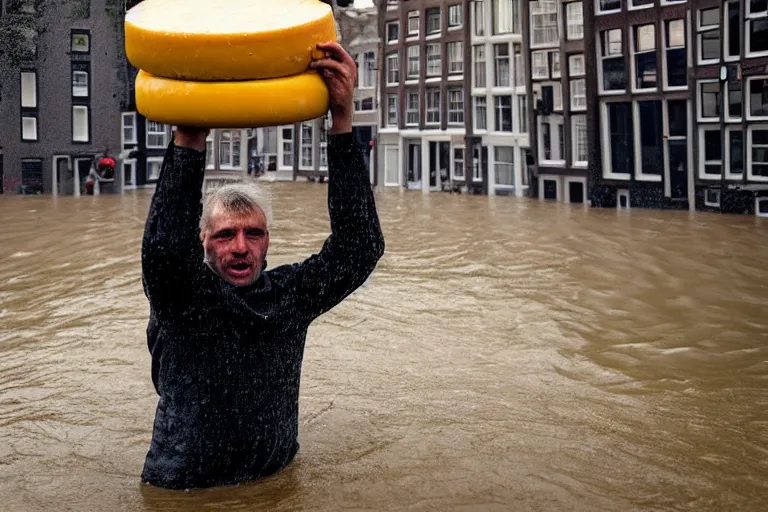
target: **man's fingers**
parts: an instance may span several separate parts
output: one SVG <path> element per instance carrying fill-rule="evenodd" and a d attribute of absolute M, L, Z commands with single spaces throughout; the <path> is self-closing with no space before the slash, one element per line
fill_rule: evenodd
<path fill-rule="evenodd" d="M 326 70 L 331 71 L 341 76 L 348 76 L 348 69 L 341 63 L 337 61 L 332 58 L 325 58 L 319 60 L 313 61 L 310 65 L 311 68 L 321 70 Z"/>
<path fill-rule="evenodd" d="M 333 42 L 321 43 L 317 45 L 318 49 L 325 51 L 331 54 L 332 58 L 347 65 L 353 66 L 357 65 L 349 54 L 338 42 L 332 41 Z"/>

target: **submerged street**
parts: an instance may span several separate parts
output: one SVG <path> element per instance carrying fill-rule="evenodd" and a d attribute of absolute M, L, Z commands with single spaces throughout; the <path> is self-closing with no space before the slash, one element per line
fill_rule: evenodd
<path fill-rule="evenodd" d="M 392 189 L 376 192 L 387 251 L 368 283 L 310 328 L 303 366 L 299 456 L 283 473 L 252 485 L 184 493 L 140 486 L 139 477 L 149 444 L 157 397 L 152 386 L 146 336 L 148 305 L 140 281 L 140 242 L 152 191 L 93 197 L 0 197 L 0 493 L 5 509 L 14 511 L 261 510 L 441 510 L 486 511 L 765 510 L 768 500 L 768 242 L 765 220 L 751 216 L 645 210 L 589 209 L 579 205 L 506 197 L 431 195 Z M 276 195 L 268 267 L 304 259 L 319 249 L 329 232 L 325 184 L 278 183 L 266 186 Z"/>

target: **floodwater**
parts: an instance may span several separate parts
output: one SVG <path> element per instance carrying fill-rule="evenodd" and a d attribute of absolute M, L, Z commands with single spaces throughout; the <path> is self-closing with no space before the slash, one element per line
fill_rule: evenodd
<path fill-rule="evenodd" d="M 196 492 L 163 491 L 139 484 L 139 477 L 150 440 L 155 404 L 145 332 L 148 308 L 140 283 L 140 242 L 151 191 L 83 198 L 1 197 L 0 206 L 0 500 L 7 511 L 287 510 L 628 511 L 632 510 L 763 511 L 768 507 L 768 223 L 754 217 L 682 212 L 600 210 L 504 197 L 453 196 L 389 190 L 376 193 L 388 250 L 369 283 L 310 328 L 303 370 L 299 457 L 282 473 L 258 483 Z M 328 232 L 325 184 L 270 184 L 277 197 L 269 266 L 303 259 L 319 249 Z"/>

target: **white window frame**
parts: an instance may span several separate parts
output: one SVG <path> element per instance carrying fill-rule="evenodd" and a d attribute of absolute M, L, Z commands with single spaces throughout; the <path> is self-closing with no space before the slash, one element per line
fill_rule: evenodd
<path fill-rule="evenodd" d="M 387 126 L 396 127 L 398 126 L 398 98 L 397 94 L 388 94 L 387 99 Z M 394 108 L 394 119 L 391 117 L 393 113 Z"/>
<path fill-rule="evenodd" d="M 472 36 L 477 37 L 484 37 L 486 32 L 485 7 L 485 0 L 478 0 L 471 3 L 473 7 L 471 16 L 472 20 Z"/>
<path fill-rule="evenodd" d="M 425 7 L 426 37 L 429 38 L 434 38 L 439 37 L 442 31 L 442 10 L 440 6 L 435 6 L 431 7 Z M 434 9 L 438 10 L 437 11 L 437 25 L 436 29 L 430 31 L 430 27 L 429 26 L 431 19 L 435 19 L 435 17 L 430 18 L 430 14 L 433 14 L 433 12 L 428 12 Z"/>
<path fill-rule="evenodd" d="M 536 116 L 537 124 L 537 146 L 536 150 L 539 157 L 539 164 L 552 167 L 564 167 L 566 164 L 565 147 L 565 143 L 562 144 L 563 150 L 563 154 L 561 154 L 559 159 L 548 159 L 544 158 L 543 137 L 543 125 L 545 121 L 551 126 L 550 119 L 554 117 L 562 120 L 563 130 L 563 135 L 565 135 L 565 116 L 561 113 L 554 113 L 549 116 Z M 560 148 L 559 134 L 559 130 L 554 130 L 555 134 L 550 127 L 550 137 L 552 142 L 556 136 L 558 139 L 557 144 L 552 143 L 552 148 Z"/>
<path fill-rule="evenodd" d="M 376 56 L 374 51 L 365 51 L 362 56 L 362 65 L 358 67 L 359 78 L 358 83 L 358 89 L 374 89 L 376 86 L 376 82 L 374 69 L 376 66 Z"/>
<path fill-rule="evenodd" d="M 466 149 L 464 145 L 454 145 L 451 152 L 451 179 L 454 180 L 464 181 L 466 178 Z M 462 167 L 462 174 L 460 177 L 456 172 L 456 165 L 457 161 L 461 161 Z M 462 158 L 459 160 L 457 160 L 455 154 L 456 150 L 461 150 L 462 154 Z"/>
<path fill-rule="evenodd" d="M 399 53 L 388 54 L 386 62 L 387 72 L 387 86 L 395 86 L 399 84 L 400 80 L 399 57 Z"/>
<path fill-rule="evenodd" d="M 464 92 L 463 87 L 448 87 L 447 92 L 448 96 L 447 100 L 448 110 L 448 125 L 464 125 Z M 452 94 L 458 93 L 459 97 L 459 101 L 452 101 Z M 461 107 L 457 109 L 451 108 L 457 104 Z"/>
<path fill-rule="evenodd" d="M 715 79 L 703 79 L 697 81 L 695 93 L 696 93 L 697 114 L 697 120 L 699 123 L 706 122 L 714 122 L 719 121 L 719 116 L 713 117 L 703 117 L 703 96 L 702 85 L 708 83 L 715 83 L 721 86 L 720 91 L 721 97 L 723 93 L 722 86 L 719 80 Z M 742 92 L 742 110 L 744 108 L 743 91 Z"/>
<path fill-rule="evenodd" d="M 615 102 L 608 102 L 602 101 L 600 107 L 600 119 L 602 162 L 603 166 L 602 175 L 604 179 L 608 179 L 625 181 L 629 181 L 633 173 L 614 173 L 612 167 L 611 155 L 609 118 L 607 114 L 608 106 Z M 633 132 L 635 129 L 635 120 L 634 116 L 632 121 L 633 127 Z"/>
<path fill-rule="evenodd" d="M 662 182 L 663 178 L 663 167 L 661 173 L 657 174 L 647 174 L 643 173 L 642 164 L 641 129 L 641 121 L 639 109 L 639 100 L 632 100 L 632 118 L 633 134 L 634 156 L 634 177 L 636 181 L 651 182 Z M 664 138 L 663 125 L 664 111 L 664 101 L 660 99 L 650 100 L 651 101 L 659 101 L 662 111 L 662 155 L 665 154 L 663 150 L 664 146 L 663 142 Z"/>
<path fill-rule="evenodd" d="M 463 41 L 455 41 L 446 43 L 447 52 L 446 52 L 448 59 L 448 74 L 460 74 L 464 72 L 464 63 L 463 56 L 464 50 Z"/>
<path fill-rule="evenodd" d="M 37 108 L 38 104 L 37 99 L 37 71 L 23 71 L 20 73 L 21 101 L 21 107 L 26 108 Z"/>
<path fill-rule="evenodd" d="M 34 141 L 38 141 L 39 137 L 38 132 L 38 121 L 36 116 L 24 115 L 22 112 L 21 121 L 22 123 L 21 140 L 27 142 Z"/>
<path fill-rule="evenodd" d="M 725 176 L 726 180 L 740 180 L 745 176 L 747 164 L 747 154 L 749 149 L 746 145 L 746 135 L 742 129 L 741 124 L 736 124 L 732 125 L 726 125 L 725 140 L 725 152 L 724 156 Z M 746 153 L 742 155 L 745 169 L 742 169 L 742 173 L 733 173 L 731 170 L 731 154 L 730 133 L 735 132 L 742 132 L 742 144 Z"/>
<path fill-rule="evenodd" d="M 158 123 L 145 119 L 145 140 L 146 148 L 151 149 L 165 149 L 168 145 L 168 128 L 166 124 Z M 161 144 L 150 144 L 150 136 L 160 136 L 161 132 L 158 130 L 149 130 L 152 124 L 163 127 L 162 133 L 163 141 Z"/>
<path fill-rule="evenodd" d="M 80 98 L 88 98 L 90 90 L 89 85 L 89 74 L 87 71 L 77 70 L 72 70 L 72 96 Z M 75 80 L 76 76 L 80 77 L 85 76 L 85 81 L 84 90 L 82 89 L 83 85 L 76 85 Z M 80 89 L 76 89 L 76 87 L 80 87 Z"/>
<path fill-rule="evenodd" d="M 578 114 L 570 117 L 571 125 L 571 158 L 573 167 L 588 167 L 589 144 L 587 132 L 588 127 L 587 122 L 587 114 Z M 577 160 L 576 157 L 578 153 L 578 140 L 576 127 L 578 119 L 583 119 L 584 140 L 586 149 L 587 160 Z"/>
<path fill-rule="evenodd" d="M 385 35 L 387 39 L 387 45 L 393 45 L 397 44 L 400 38 L 400 32 L 399 21 L 391 21 L 386 23 L 385 31 L 386 29 Z M 390 27 L 392 26 L 397 26 L 398 37 L 394 39 L 389 39 Z"/>
<path fill-rule="evenodd" d="M 488 131 L 488 115 L 487 96 L 485 95 L 472 96 L 473 120 L 473 129 L 475 132 L 484 133 Z M 482 117 L 478 115 L 478 108 L 481 107 L 485 113 Z M 482 119 L 484 127 L 480 127 L 478 124 L 478 119 Z M 482 105 L 478 105 L 478 101 L 482 101 Z"/>
<path fill-rule="evenodd" d="M 717 122 L 712 124 L 708 124 L 700 125 L 698 129 L 698 138 L 699 142 L 698 146 L 699 152 L 697 175 L 700 180 L 721 180 L 724 170 L 724 163 L 723 158 L 725 154 L 724 148 L 721 147 L 721 159 L 705 161 L 705 138 L 704 133 L 708 131 L 720 131 L 720 126 Z M 719 165 L 721 170 L 719 174 L 706 174 L 704 171 L 706 165 Z"/>
<path fill-rule="evenodd" d="M 527 101 L 527 94 L 518 94 L 514 97 L 517 99 L 516 104 L 516 109 L 517 115 L 513 115 L 516 119 L 515 128 L 518 133 L 524 134 L 528 134 Z"/>
<path fill-rule="evenodd" d="M 137 163 L 136 159 L 127 159 L 122 161 L 122 185 L 125 190 L 132 190 L 137 188 L 136 179 L 136 171 Z M 126 182 L 126 176 L 130 176 L 130 182 Z M 126 167 L 130 167 L 130 171 L 126 174 Z"/>
<path fill-rule="evenodd" d="M 583 1 L 576 1 L 574 2 L 565 3 L 566 31 L 566 40 L 584 40 Z M 578 10 L 571 8 L 578 6 Z M 578 19 L 574 18 L 578 15 Z"/>
<path fill-rule="evenodd" d="M 384 187 L 401 186 L 402 176 L 399 165 L 400 161 L 399 153 L 400 154 L 398 145 L 386 145 L 384 148 L 384 160 L 383 164 L 384 170 Z M 395 173 L 397 177 L 397 181 L 392 181 L 388 180 L 389 175 L 388 174 L 390 160 L 387 156 L 392 152 L 394 152 Z"/>
<path fill-rule="evenodd" d="M 441 91 L 439 87 L 429 87 L 425 89 L 425 101 L 426 107 L 425 124 L 430 125 L 439 125 L 441 122 Z"/>
<path fill-rule="evenodd" d="M 314 142 L 315 142 L 315 128 L 313 124 L 313 119 L 299 123 L 299 163 L 298 168 L 301 170 L 311 170 L 314 168 L 315 160 Z M 304 157 L 304 150 L 308 148 L 310 151 L 310 163 L 306 165 Z M 304 130 L 305 126 L 310 128 L 310 133 L 309 142 L 306 142 L 304 138 Z"/>
<path fill-rule="evenodd" d="M 768 217 L 768 213 L 760 213 L 760 203 L 764 202 L 768 202 L 768 196 L 763 196 L 761 197 L 755 197 L 755 215 L 759 217 Z"/>
<path fill-rule="evenodd" d="M 493 152 L 493 180 L 492 182 L 495 189 L 508 190 L 514 190 L 517 184 L 517 175 L 515 161 L 515 147 L 507 144 L 497 144 L 492 146 Z M 511 166 L 511 172 L 512 184 L 499 183 L 497 179 L 499 165 L 507 166 Z M 497 160 L 498 155 L 497 151 L 502 148 L 510 149 L 512 158 L 511 162 Z"/>
<path fill-rule="evenodd" d="M 622 3 L 628 0 L 620 0 L 618 9 L 601 10 L 601 0 L 595 0 L 595 6 L 594 11 L 596 15 L 601 15 L 617 13 L 621 12 L 622 8 Z"/>
<path fill-rule="evenodd" d="M 463 4 L 457 3 L 448 6 L 448 23 L 447 30 L 452 31 L 461 29 L 463 25 Z"/>
<path fill-rule="evenodd" d="M 406 91 L 405 96 L 406 100 L 405 121 L 405 126 L 418 126 L 420 119 L 420 106 L 419 95 L 418 91 Z M 415 113 L 416 117 L 416 121 L 410 121 L 408 116 L 409 112 L 411 114 Z M 415 95 L 415 102 L 416 108 L 414 109 L 410 107 L 412 107 L 411 100 Z"/>
<path fill-rule="evenodd" d="M 741 94 L 742 116 L 731 116 L 730 109 L 730 99 L 729 95 L 730 89 L 730 83 L 726 81 L 723 85 L 725 86 L 725 95 L 723 99 L 724 103 L 725 115 L 727 122 L 741 122 L 745 111 L 747 107 L 744 94 L 746 86 L 744 81 L 739 82 L 742 87 Z"/>
<path fill-rule="evenodd" d="M 89 107 L 85 105 L 72 105 L 71 117 L 72 129 L 71 138 L 72 142 L 83 142 L 85 143 L 90 142 Z M 84 115 L 85 125 L 82 136 L 76 137 L 77 132 L 75 123 L 76 117 L 76 112 L 80 112 Z"/>
<path fill-rule="evenodd" d="M 506 42 L 502 43 L 493 44 L 493 53 L 494 59 L 493 63 L 494 67 L 492 87 L 499 87 L 506 88 L 511 87 L 511 83 L 512 79 L 511 74 L 511 60 L 509 44 Z M 506 73 L 499 73 L 501 67 L 506 59 L 507 71 Z M 500 54 L 499 50 L 506 47 L 506 55 Z M 504 83 L 504 79 L 506 79 L 507 83 Z"/>
<path fill-rule="evenodd" d="M 482 182 L 483 180 L 482 174 L 483 162 L 482 147 L 479 145 L 472 145 L 472 160 L 471 164 L 472 176 L 472 182 Z M 477 158 L 477 163 L 475 166 L 475 158 Z"/>
<path fill-rule="evenodd" d="M 560 14 L 558 4 L 561 3 L 557 0 L 535 0 L 529 2 L 530 34 L 530 48 L 544 48 L 559 46 L 560 26 Z M 540 31 L 539 36 L 540 41 L 537 42 L 537 30 Z M 546 22 L 537 26 L 537 20 Z M 550 37 L 553 33 L 555 37 Z"/>
<path fill-rule="evenodd" d="M 154 182 L 158 180 L 162 169 L 163 157 L 161 156 L 152 156 L 146 158 L 145 178 L 147 183 Z M 158 164 L 157 167 L 158 171 L 156 176 L 150 175 L 150 169 L 153 167 L 149 164 L 154 164 Z"/>
<path fill-rule="evenodd" d="M 685 141 L 689 140 L 691 129 L 691 121 L 690 117 L 691 105 L 691 100 L 686 100 L 686 135 L 671 135 L 670 131 L 669 114 L 669 98 L 665 98 L 662 105 L 663 139 L 663 159 L 664 163 L 663 170 L 665 178 L 664 183 L 665 190 L 664 193 L 666 197 L 671 197 L 671 186 L 670 182 L 671 170 L 669 166 L 669 141 Z M 690 147 L 686 153 L 686 174 L 692 172 L 693 161 L 691 157 Z"/>
<path fill-rule="evenodd" d="M 631 67 L 629 70 L 626 65 L 626 58 L 624 54 L 624 49 L 626 42 L 624 29 L 619 27 L 598 31 L 596 43 L 596 50 L 598 54 L 598 66 L 597 70 L 598 86 L 598 92 L 600 96 L 623 95 L 627 93 L 626 84 L 629 83 L 630 87 L 634 84 L 631 83 L 632 78 L 631 73 Z M 625 79 L 625 89 L 608 90 L 604 89 L 603 62 L 610 59 L 616 59 L 619 58 L 624 59 Z M 617 29 L 621 35 L 621 50 L 620 54 L 607 56 L 602 54 L 602 34 L 610 32 Z"/>
<path fill-rule="evenodd" d="M 279 145 L 278 148 L 279 157 L 278 162 L 278 170 L 291 170 L 295 167 L 294 154 L 294 141 L 295 129 L 294 125 L 283 125 L 279 127 L 278 138 Z M 284 138 L 284 130 L 290 130 L 290 138 Z M 286 165 L 286 154 L 290 162 L 291 163 Z"/>
<path fill-rule="evenodd" d="M 478 44 L 472 46 L 472 65 L 473 81 L 472 85 L 473 89 L 485 89 L 488 84 L 488 80 L 487 73 L 488 69 L 486 56 L 488 52 L 485 44 Z M 482 79 L 482 84 L 478 85 L 480 76 Z"/>
<path fill-rule="evenodd" d="M 744 53 L 747 58 L 756 57 L 768 56 L 768 50 L 764 51 L 754 52 L 751 49 L 751 39 L 750 34 L 754 21 L 760 19 L 768 17 L 768 10 L 764 11 L 760 11 L 753 13 L 751 11 L 751 5 L 749 0 L 745 0 L 744 4 L 745 14 L 745 21 L 743 39 Z"/>
<path fill-rule="evenodd" d="M 138 144 L 137 135 L 137 117 L 135 112 L 123 112 L 121 115 L 121 146 L 124 150 L 127 144 Z M 126 138 L 126 129 L 130 129 L 132 135 L 130 138 Z M 126 126 L 126 119 L 130 119 L 130 124 Z"/>
<path fill-rule="evenodd" d="M 441 43 L 430 43 L 426 45 L 426 76 L 429 77 L 442 76 L 442 64 Z"/>
<path fill-rule="evenodd" d="M 586 84 L 586 78 L 582 77 L 569 80 L 570 94 L 570 110 L 573 112 L 579 112 L 586 111 L 587 107 Z M 580 83 L 581 87 L 578 87 Z"/>
<path fill-rule="evenodd" d="M 513 100 L 514 96 L 510 94 L 497 94 L 492 96 L 493 100 L 493 133 L 508 134 L 514 132 L 514 112 L 515 106 Z M 501 113 L 507 109 L 507 107 L 500 104 L 499 100 L 504 97 L 510 98 L 509 108 L 508 108 L 510 116 L 510 130 L 501 130 L 501 124 L 499 121 L 502 117 Z M 497 129 L 497 124 L 500 127 Z"/>
<path fill-rule="evenodd" d="M 662 43 L 661 62 L 662 86 L 664 91 L 671 91 L 688 90 L 688 84 L 690 78 L 686 77 L 686 85 L 680 86 L 669 86 L 668 61 L 667 56 L 669 50 L 676 50 L 682 48 L 678 46 L 670 47 L 667 37 L 668 32 L 667 25 L 673 21 L 683 21 L 683 39 L 684 43 L 682 47 L 686 60 L 686 74 L 689 55 L 687 27 L 686 18 L 664 19 L 661 24 L 662 32 Z"/>
<path fill-rule="evenodd" d="M 584 199 L 582 203 L 586 208 L 589 204 L 587 180 L 585 177 L 563 176 L 563 202 L 567 204 L 571 204 L 570 190 L 569 183 L 580 183 L 582 186 Z M 575 204 L 580 204 L 578 203 L 572 203 Z"/>
<path fill-rule="evenodd" d="M 531 52 L 531 75 L 532 79 L 550 79 L 549 52 L 544 50 L 540 50 Z"/>
<path fill-rule="evenodd" d="M 757 121 L 768 121 L 768 111 L 765 115 L 759 116 L 755 116 L 751 114 L 752 106 L 752 96 L 749 92 L 751 87 L 751 83 L 756 80 L 759 80 L 768 82 L 768 75 L 762 75 L 758 76 L 752 76 L 743 81 L 742 82 L 742 112 L 748 121 L 756 120 Z M 746 96 L 747 101 L 744 100 Z"/>
<path fill-rule="evenodd" d="M 731 62 L 740 60 L 740 55 L 732 55 L 729 53 L 730 49 L 729 41 L 730 37 L 730 31 L 728 13 L 728 8 L 731 3 L 735 3 L 740 9 L 740 4 L 742 0 L 723 0 L 723 6 L 721 15 L 723 26 L 723 52 L 722 57 L 724 61 L 731 61 Z M 740 44 L 740 48 L 748 43 L 746 37 L 747 33 L 743 31 L 748 27 L 749 18 L 747 13 L 749 9 L 749 1 L 747 0 L 745 7 L 745 15 L 747 19 L 747 26 L 740 26 Z"/>
<path fill-rule="evenodd" d="M 631 26 L 632 34 L 630 48 L 630 89 L 632 93 L 640 93 L 653 92 L 658 90 L 659 82 L 661 71 L 659 68 L 659 58 L 656 59 L 656 87 L 639 88 L 637 85 L 638 76 L 637 75 L 637 69 L 636 56 L 639 55 L 652 53 L 657 56 L 656 37 L 656 33 L 657 27 L 654 21 L 650 23 L 641 24 Z M 647 50 L 639 51 L 636 46 L 638 41 L 638 32 L 641 27 L 651 27 L 653 31 L 653 41 L 654 45 L 651 50 Z"/>
<path fill-rule="evenodd" d="M 417 45 L 410 45 L 407 49 L 407 57 L 406 80 L 413 79 L 418 80 L 420 76 L 420 47 Z"/>
<path fill-rule="evenodd" d="M 627 9 L 628 11 L 632 11 L 646 9 L 654 7 L 654 3 L 652 0 L 649 4 L 634 5 L 635 1 L 636 0 L 628 0 L 628 4 Z"/>
<path fill-rule="evenodd" d="M 407 32 L 406 36 L 409 38 L 416 38 L 419 36 L 420 28 L 420 20 L 419 11 L 415 10 L 407 12 Z M 415 25 L 415 28 L 412 26 Z"/>
<path fill-rule="evenodd" d="M 722 18 L 723 11 L 722 6 L 726 4 L 721 2 L 719 6 L 703 8 L 697 8 L 695 15 L 696 22 L 697 52 L 697 63 L 700 65 L 706 65 L 719 63 L 722 59 L 724 54 L 724 48 L 723 31 L 719 29 L 721 24 L 701 26 L 701 16 L 703 10 L 719 9 L 719 18 Z M 720 30 L 719 40 L 720 58 L 716 59 L 703 59 L 702 54 L 703 48 L 701 34 L 716 30 Z"/>
<path fill-rule="evenodd" d="M 710 187 L 704 189 L 704 202 L 705 206 L 719 208 L 721 203 L 721 188 L 708 188 Z M 716 201 L 710 201 L 707 194 L 711 192 L 716 193 Z"/>
<path fill-rule="evenodd" d="M 547 201 L 551 201 L 560 202 L 562 197 L 563 191 L 562 180 L 562 176 L 554 174 L 540 174 L 538 178 L 538 191 L 539 189 L 538 198 L 540 200 L 545 200 L 544 195 L 545 192 L 544 181 L 554 181 L 556 185 L 556 196 L 554 200 L 546 199 Z"/>
<path fill-rule="evenodd" d="M 762 176 L 754 175 L 752 171 L 753 164 L 752 155 L 752 149 L 754 148 L 753 137 L 753 130 L 768 131 L 768 123 L 756 124 L 748 125 L 745 143 L 746 153 L 745 164 L 746 176 L 749 181 L 768 182 L 768 176 Z"/>

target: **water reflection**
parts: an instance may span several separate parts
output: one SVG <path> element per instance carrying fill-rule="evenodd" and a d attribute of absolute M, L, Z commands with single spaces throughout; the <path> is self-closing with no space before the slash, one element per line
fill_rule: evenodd
<path fill-rule="evenodd" d="M 188 493 L 169 492 L 140 485 L 138 479 L 149 442 L 155 404 L 144 332 L 148 307 L 141 291 L 139 244 L 151 193 L 142 191 L 122 197 L 0 198 L 0 494 L 7 510 L 337 510 L 347 507 L 372 510 L 764 510 L 767 502 L 768 380 L 768 241 L 765 223 L 749 217 L 680 212 L 594 210 L 522 199 L 435 195 L 387 191 L 377 195 L 388 249 L 369 284 L 312 326 L 308 337 L 301 394 L 300 455 L 284 473 L 258 484 Z M 325 185 L 275 184 L 277 203 L 269 266 L 301 259 L 318 249 L 328 232 Z"/>

